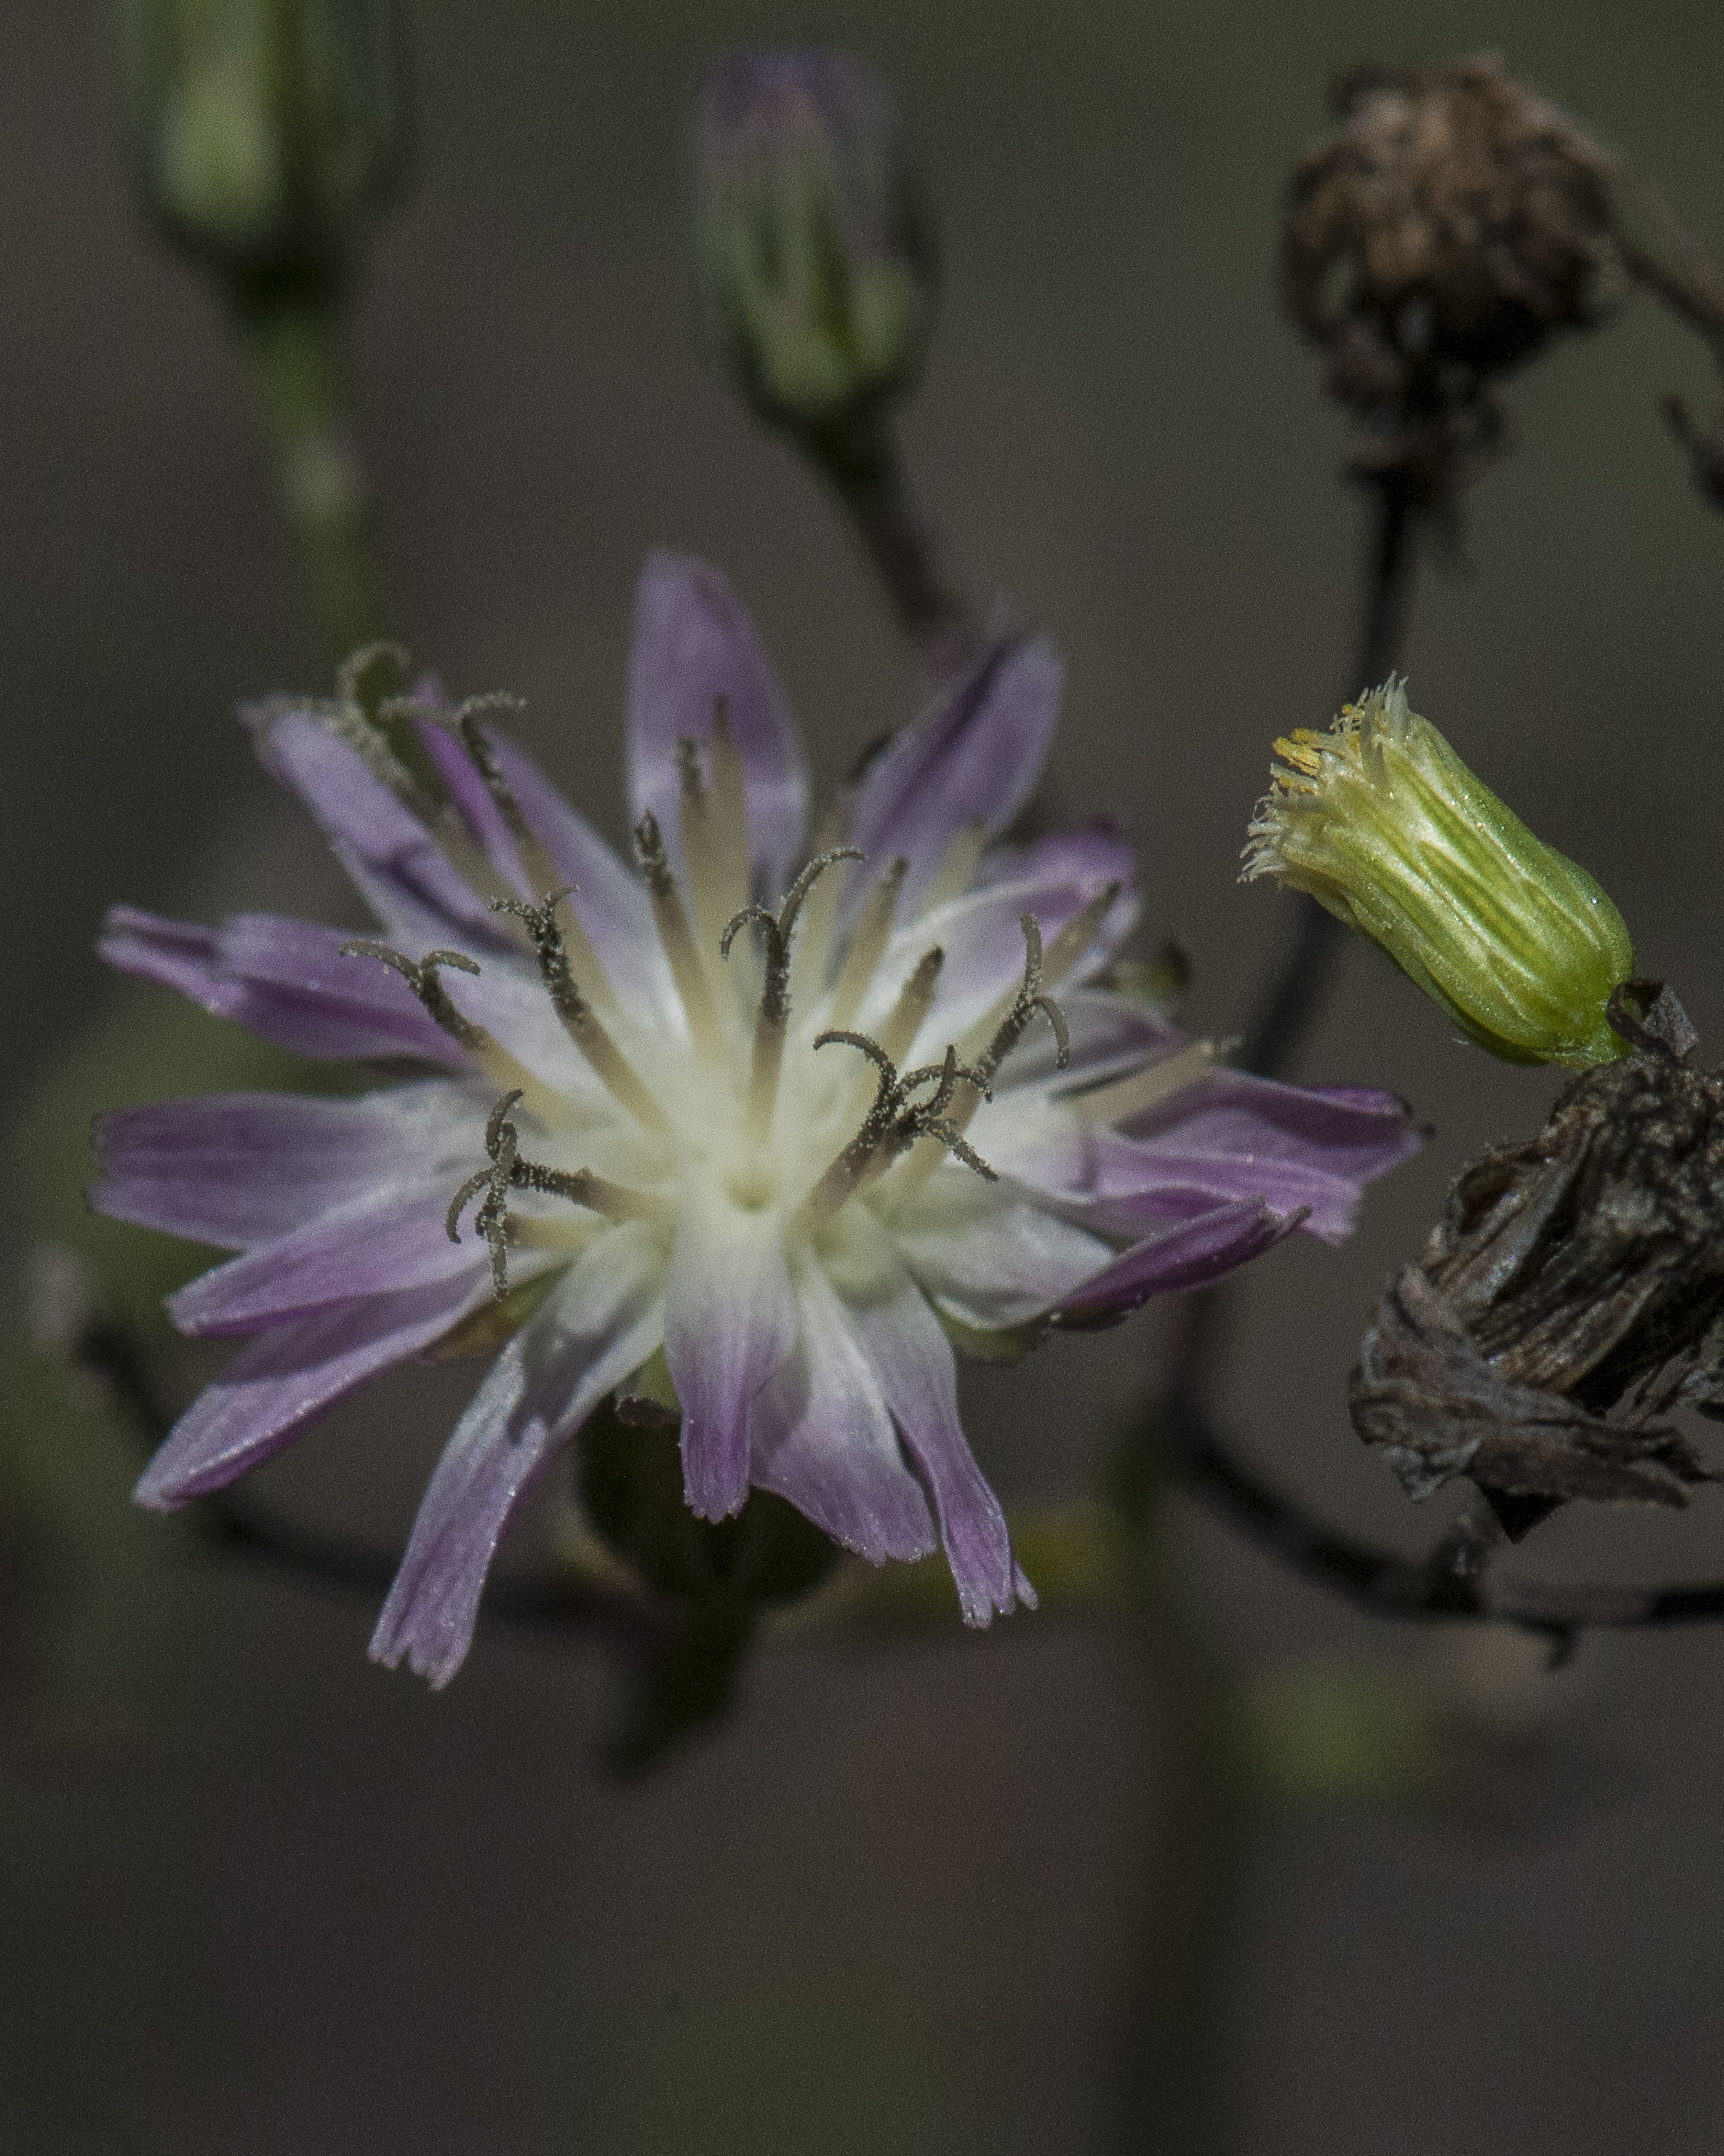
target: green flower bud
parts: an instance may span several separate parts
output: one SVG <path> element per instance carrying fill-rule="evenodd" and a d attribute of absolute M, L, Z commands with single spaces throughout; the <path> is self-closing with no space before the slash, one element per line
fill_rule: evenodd
<path fill-rule="evenodd" d="M 147 209 L 173 241 L 205 264 L 250 284 L 325 280 L 339 268 L 364 219 L 389 192 L 404 163 L 408 120 L 400 36 L 393 0 L 118 0 L 126 120 L 136 180 Z"/>
<path fill-rule="evenodd" d="M 890 91 L 863 63 L 839 52 L 736 54 L 715 65 L 703 84 L 698 118 L 696 178 L 697 244 L 706 302 L 716 337 L 748 400 L 766 422 L 806 435 L 838 431 L 910 391 L 921 373 L 933 323 L 936 277 L 931 230 Z"/>
<path fill-rule="evenodd" d="M 1282 763 L 1249 828 L 1245 879 L 1270 873 L 1316 899 L 1336 916 L 1373 938 L 1471 1040 L 1510 1061 L 1585 1067 L 1614 1061 L 1629 1050 L 1606 1019 L 1611 994 L 1636 972 L 1631 941 L 1617 908 L 1589 873 L 1539 839 L 1467 769 L 1435 726 L 1408 710 L 1403 683 L 1394 679 L 1356 705 L 1347 705 L 1327 735 L 1303 729 L 1274 744 Z"/>

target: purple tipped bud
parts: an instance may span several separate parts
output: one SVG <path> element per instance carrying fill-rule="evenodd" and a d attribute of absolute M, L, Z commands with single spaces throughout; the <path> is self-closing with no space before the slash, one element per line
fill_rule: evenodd
<path fill-rule="evenodd" d="M 922 371 L 932 325 L 937 278 L 929 218 L 907 153 L 895 101 L 886 84 L 859 61 L 840 52 L 801 51 L 730 56 L 711 68 L 701 89 L 697 127 L 696 201 L 699 263 L 713 331 L 750 403 L 766 422 L 800 433 L 829 432 L 908 393 Z"/>
<path fill-rule="evenodd" d="M 341 265 L 366 213 L 378 206 L 399 176 L 409 131 L 400 33 L 394 0 L 123 0 L 118 13 L 122 92 L 136 184 L 151 219 L 193 257 L 249 285 L 324 279 Z"/>

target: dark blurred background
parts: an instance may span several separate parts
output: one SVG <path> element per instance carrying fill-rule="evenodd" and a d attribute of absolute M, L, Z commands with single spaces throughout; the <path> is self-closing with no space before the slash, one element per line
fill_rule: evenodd
<path fill-rule="evenodd" d="M 0 1761 L 0 2146 L 24 2152 L 671 2151 L 1099 2151 L 1136 2032 L 1169 1812 L 1162 1710 L 1107 1634 L 1032 1618 L 907 1646 L 781 1648 L 758 1658 L 729 1721 L 643 1782 L 599 1772 L 610 1682 L 597 1645 L 492 1626 L 443 1696 L 365 1661 L 372 1608 L 241 1567 L 199 1565 L 124 1502 L 135 1462 L 100 1411 L 13 1385 L 21 1527 L 1 1594 L 13 1640 Z M 913 669 L 846 535 L 807 472 L 751 424 L 701 348 L 686 248 L 686 111 L 703 63 L 733 44 L 827 40 L 856 49 L 898 84 L 943 208 L 947 298 L 910 449 L 961 563 L 1058 638 L 1070 673 L 1051 788 L 1064 812 L 1110 811 L 1140 839 L 1148 915 L 1193 954 L 1192 1026 L 1229 1031 L 1290 925 L 1290 902 L 1233 878 L 1274 734 L 1329 713 L 1352 646 L 1362 504 L 1338 478 L 1349 434 L 1272 298 L 1282 184 L 1342 64 L 1493 50 L 1662 183 L 1695 230 L 1724 248 L 1724 17 L 1708 6 L 1029 6 L 1019 0 L 767 6 L 417 0 L 420 185 L 381 229 L 356 319 L 355 387 L 402 628 L 455 689 L 520 691 L 531 745 L 614 835 L 631 585 L 647 548 L 669 543 L 723 566 L 774 649 L 829 780 L 914 702 Z M 119 160 L 102 17 L 65 0 L 0 6 L 0 674 L 6 726 L 4 1104 L 17 1123 L 7 1255 L 75 1218 L 73 1151 L 48 1134 L 130 995 L 102 976 L 91 939 L 111 898 L 204 916 L 238 905 L 355 917 L 312 837 L 257 770 L 230 713 L 236 698 L 325 678 L 295 595 L 251 391 L 211 294 L 140 230 Z M 1527 1802 L 1315 1802 L 1268 1810 L 1238 1848 L 1220 2030 L 1237 2148 L 1285 2156 L 1709 2151 L 1724 2144 L 1717 2048 L 1724 2028 L 1724 1637 L 1715 1631 L 1589 1640 L 1563 1676 L 1356 1617 L 1181 1509 L 1177 1557 L 1200 1622 L 1253 1673 L 1375 1658 L 1550 1740 L 1565 1762 Z M 1660 393 L 1712 394 L 1700 350 L 1640 305 L 1513 384 L 1514 445 L 1466 498 L 1464 562 L 1420 580 L 1407 657 L 1416 702 L 1540 833 L 1595 870 L 1709 1041 L 1723 1030 L 1718 874 L 1724 533 L 1656 415 Z M 1487 1061 L 1364 947 L 1351 950 L 1300 1076 L 1394 1087 L 1437 1127 L 1426 1156 L 1372 1194 L 1349 1246 L 1284 1248 L 1243 1284 L 1222 1391 L 1256 1458 L 1315 1505 L 1411 1550 L 1435 1535 L 1348 1428 L 1343 1383 L 1377 1284 L 1421 1240 L 1454 1168 L 1488 1140 L 1536 1128 L 1555 1081 Z M 1163 1317 L 968 1381 L 965 1413 L 984 1464 L 1013 1497 L 1079 1489 L 1105 1421 L 1147 1382 Z M 461 1394 L 445 1374 L 414 1373 L 312 1433 L 265 1478 L 280 1505 L 398 1540 Z M 1724 1571 L 1724 1524 L 1705 1499 L 1680 1519 L 1562 1515 L 1511 1561 L 1531 1574 L 1649 1578 Z M 110 1104 L 197 1084 L 169 1058 L 97 1073 Z M 28 1606 L 50 1576 L 60 1598 L 46 1675 Z"/>

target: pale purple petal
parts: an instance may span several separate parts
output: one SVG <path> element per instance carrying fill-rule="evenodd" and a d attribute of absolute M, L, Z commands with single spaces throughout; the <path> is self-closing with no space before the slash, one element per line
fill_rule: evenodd
<path fill-rule="evenodd" d="M 1092 1121 L 1064 1103 L 1062 1080 L 1003 1091 L 979 1128 L 984 1157 L 1005 1177 L 1104 1232 L 1141 1237 L 1159 1221 L 1190 1218 L 1237 1199 L 1261 1201 L 1279 1213 L 1302 1212 L 1306 1231 L 1335 1241 L 1349 1232 L 1362 1185 L 1414 1151 L 1421 1140 L 1394 1096 L 1356 1089 L 1313 1093 L 1222 1069 L 1176 1092 L 1119 1129 Z M 1045 1045 L 1035 1051 L 1047 1063 Z"/>
<path fill-rule="evenodd" d="M 919 1558 L 937 1545 L 924 1488 L 909 1468 L 874 1375 L 851 1334 L 844 1309 L 820 1266 L 810 1262 L 800 1268 L 796 1281 L 799 1329 L 795 1350 L 754 1400 L 750 1481 L 786 1498 L 833 1539 L 872 1562 Z"/>
<path fill-rule="evenodd" d="M 355 749 L 328 731 L 308 713 L 293 711 L 279 714 L 260 740 L 266 766 L 303 798 L 353 878 L 395 938 L 421 946 L 412 956 L 458 932 L 491 944 L 501 940 L 487 904 L 467 886 L 423 825 L 367 768 Z"/>
<path fill-rule="evenodd" d="M 1306 1230 L 1334 1241 L 1351 1229 L 1360 1194 L 1360 1183 L 1305 1160 L 1249 1152 L 1200 1151 L 1170 1140 L 1142 1142 L 1084 1118 L 1042 1108 L 1036 1113 L 1013 1116 L 1007 1101 L 1001 1115 L 986 1126 L 987 1159 L 1002 1176 L 1100 1230 L 1137 1239 L 1161 1222 L 1188 1218 L 1238 1198 L 1265 1203 L 1280 1213 L 1300 1211 Z"/>
<path fill-rule="evenodd" d="M 97 1118 L 94 1137 L 102 1178 L 90 1191 L 90 1204 L 99 1213 L 219 1246 L 240 1249 L 285 1234 L 393 1179 L 405 1159 L 422 1168 L 429 1159 L 471 1151 L 474 1103 L 458 1086 L 435 1080 L 349 1101 L 255 1092 L 174 1100 L 114 1112 Z"/>
<path fill-rule="evenodd" d="M 1406 1104 L 1390 1094 L 1360 1088 L 1307 1088 L 1221 1069 L 1188 1094 L 1174 1096 L 1124 1126 L 1132 1136 L 1164 1150 L 1174 1147 L 1212 1153 L 1225 1151 L 1308 1164 L 1360 1184 L 1372 1180 L 1419 1150 L 1424 1135 L 1412 1122 Z"/>
<path fill-rule="evenodd" d="M 646 971 L 668 983 L 668 974 L 653 925 L 645 887 L 605 841 L 544 778 L 532 759 L 503 734 L 490 734 L 493 753 L 530 829 L 546 848 L 560 881 L 574 887 L 573 909 L 613 984 L 630 989 Z"/>
<path fill-rule="evenodd" d="M 301 1014 L 307 1034 L 320 1020 L 333 1043 L 345 1031 L 351 1039 L 364 1027 L 379 1046 L 334 1051 L 344 1057 L 409 1054 L 465 1070 L 470 1063 L 465 1052 L 435 1022 L 398 973 L 364 956 L 343 953 L 341 947 L 353 940 L 352 932 L 284 916 L 248 913 L 225 919 L 217 938 L 217 964 L 223 975 L 244 985 L 249 994 L 235 1006 L 241 1022 L 253 1023 L 250 1014 L 276 1014 L 285 1024 L 288 1014 Z"/>
<path fill-rule="evenodd" d="M 1087 1329 L 1117 1322 L 1155 1295 L 1207 1285 L 1269 1249 L 1300 1224 L 1298 1215 L 1282 1217 L 1261 1204 L 1243 1202 L 1223 1207 L 1162 1230 L 1134 1246 L 1063 1299 L 1048 1314 L 1049 1323 L 1065 1330 Z"/>
<path fill-rule="evenodd" d="M 789 1353 L 796 1337 L 796 1304 L 786 1264 L 781 1224 L 772 1212 L 747 1213 L 721 1196 L 695 1192 L 681 1207 L 666 1290 L 666 1355 L 682 1410 L 681 1446 L 688 1501 L 699 1516 L 717 1520 L 741 1508 L 748 1488 L 750 1409 L 756 1396 Z"/>
<path fill-rule="evenodd" d="M 1389 1095 L 1355 1088 L 1307 1089 L 1221 1070 L 1201 1084 L 1165 1102 L 1124 1127 L 1146 1165 L 1142 1187 L 1171 1187 L 1183 1176 L 1192 1187 L 1225 1196 L 1256 1195 L 1279 1210 L 1309 1207 L 1309 1231 L 1334 1241 L 1349 1231 L 1359 1189 L 1417 1151 L 1423 1140 L 1404 1103 Z"/>
<path fill-rule="evenodd" d="M 1099 889 L 1112 881 L 1128 887 L 1136 874 L 1136 848 L 1114 823 L 1101 818 L 1085 826 L 1047 834 L 1026 844 L 992 846 L 980 859 L 973 881 L 976 889 L 1001 882 L 1074 881 Z"/>
<path fill-rule="evenodd" d="M 1041 1094 L 1062 1095 L 1169 1057 L 1186 1046 L 1186 1038 L 1163 1013 L 1146 1001 L 1092 988 L 1060 985 L 1054 994 L 1069 1026 L 1069 1061 L 1062 1069 L 1058 1062 L 1058 1044 L 1050 1027 L 1034 1026 L 1010 1054 L 996 1081 L 998 1095 L 1003 1102 L 1033 1086 Z"/>
<path fill-rule="evenodd" d="M 849 837 L 878 869 L 899 856 L 909 862 L 901 904 L 907 916 L 935 874 L 953 837 L 976 821 L 996 835 L 1010 824 L 1036 782 L 1057 722 L 1063 674 L 1053 645 L 1038 637 L 1024 644 L 995 644 L 933 709 L 897 735 L 868 766 L 856 799 Z M 851 880 L 849 904 L 854 907 L 862 886 L 862 871 Z"/>
<path fill-rule="evenodd" d="M 966 1621 L 980 1627 L 1023 1600 L 1034 1604 L 1013 1556 L 1002 1510 L 973 1458 L 957 1415 L 954 1351 L 922 1293 L 888 1251 L 877 1253 L 877 1290 L 867 1297 L 845 1291 L 850 1325 L 930 1497 Z"/>
<path fill-rule="evenodd" d="M 351 1009 L 364 1010 L 383 1045 L 341 1052 L 431 1057 L 465 1071 L 474 1068 L 473 1059 L 429 1015 L 401 972 L 364 952 L 343 954 L 341 947 L 354 940 L 350 933 L 270 915 L 241 915 L 225 923 L 216 941 L 218 973 L 241 980 L 252 995 L 234 999 L 232 1014 L 243 1019 L 251 1009 L 309 1011 L 319 1024 L 328 1013 L 337 1039 Z M 571 1062 L 566 1037 L 535 965 L 520 948 L 482 944 L 477 973 L 446 970 L 441 981 L 453 1005 L 552 1085 L 582 1084 L 586 1066 Z M 424 957 L 433 933 L 449 934 L 448 925 L 427 917 L 418 937 L 407 939 L 406 956 Z M 475 941 L 464 934 L 459 949 Z"/>
<path fill-rule="evenodd" d="M 220 994 L 215 980 L 216 929 L 203 925 L 181 922 L 125 904 L 109 907 L 97 943 L 98 955 L 119 970 L 173 988 L 219 1015 L 228 1015 L 214 998 Z"/>
<path fill-rule="evenodd" d="M 531 891 L 514 839 L 488 789 L 460 738 L 445 725 L 421 716 L 413 723 L 421 746 L 443 782 L 468 832 L 478 843 L 498 877 L 498 895 L 509 894 L 534 902 L 543 894 Z"/>
<path fill-rule="evenodd" d="M 1221 1153 L 1174 1152 L 1122 1140 L 1095 1196 L 1099 1216 L 1125 1230 L 1141 1234 L 1161 1220 L 1190 1218 L 1219 1204 L 1243 1199 L 1268 1205 L 1279 1214 L 1300 1213 L 1304 1230 L 1329 1242 L 1344 1240 L 1354 1225 L 1360 1196 L 1359 1184 L 1295 1161 Z"/>
<path fill-rule="evenodd" d="M 1036 1316 L 1110 1262 L 1116 1245 L 1028 1199 L 1013 1199 L 963 1168 L 927 1185 L 912 1221 L 899 1226 L 895 1238 L 902 1258 L 926 1294 L 957 1319 L 982 1330 L 1010 1328 Z"/>
<path fill-rule="evenodd" d="M 711 736 L 716 699 L 725 698 L 730 731 L 742 758 L 753 856 L 761 878 L 760 892 L 769 901 L 787 886 L 802 853 L 808 817 L 809 778 L 798 730 L 784 691 L 740 601 L 720 572 L 688 557 L 659 552 L 649 558 L 638 586 L 629 688 L 628 787 L 633 817 L 651 812 L 657 819 L 674 862 L 681 862 L 677 741 L 686 738 L 704 742 Z"/>
<path fill-rule="evenodd" d="M 98 947 L 101 956 L 121 970 L 171 986 L 218 1016 L 231 1019 L 276 1046 L 320 1061 L 411 1056 L 462 1069 L 468 1060 L 450 1037 L 440 1030 L 398 978 L 377 965 L 337 955 L 349 932 L 267 915 L 238 915 L 218 930 L 173 921 L 128 906 L 111 908 Z"/>
<path fill-rule="evenodd" d="M 585 1251 L 544 1307 L 506 1346 L 449 1440 L 422 1499 L 405 1556 L 378 1621 L 370 1649 L 372 1657 L 393 1668 L 403 1659 L 437 1687 L 447 1684 L 468 1652 L 485 1578 L 501 1534 L 534 1478 L 604 1395 L 651 1356 L 662 1337 L 663 1313 L 655 1285 L 662 1259 L 651 1233 L 638 1225 L 619 1227 Z"/>
<path fill-rule="evenodd" d="M 910 1061 L 936 1061 L 941 1049 L 1014 993 L 1024 974 L 1027 947 L 1020 921 L 1026 912 L 1036 917 L 1045 944 L 1107 885 L 1062 879 L 1000 883 L 958 898 L 896 931 L 882 958 L 856 1021 L 862 1031 L 879 1027 L 923 954 L 936 945 L 945 954 L 936 998 Z M 1109 910 L 1088 953 L 1074 971 L 1077 980 L 1096 970 L 1135 920 L 1136 897 L 1125 892 Z"/>
<path fill-rule="evenodd" d="M 279 1326 L 370 1295 L 395 1291 L 473 1272 L 487 1263 L 486 1245 L 468 1227 L 459 1243 L 451 1241 L 443 1225 L 453 1185 L 450 1174 L 373 1192 L 220 1265 L 170 1296 L 168 1312 L 179 1331 L 192 1336 L 236 1336 Z"/>
<path fill-rule="evenodd" d="M 176 1424 L 136 1487 L 138 1502 L 168 1510 L 226 1485 L 276 1452 L 351 1392 L 430 1345 L 490 1296 L 488 1275 L 482 1273 L 349 1302 L 299 1323 L 274 1330 L 240 1351 Z"/>

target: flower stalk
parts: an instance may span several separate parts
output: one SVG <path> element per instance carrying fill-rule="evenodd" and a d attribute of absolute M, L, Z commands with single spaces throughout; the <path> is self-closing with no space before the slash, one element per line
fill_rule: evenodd
<path fill-rule="evenodd" d="M 271 292 L 245 298 L 236 306 L 236 320 L 271 444 L 275 469 L 277 496 L 298 556 L 300 578 L 325 651 L 335 660 L 386 636 L 390 621 L 375 545 L 371 500 L 345 389 L 341 303 L 329 293 Z"/>

